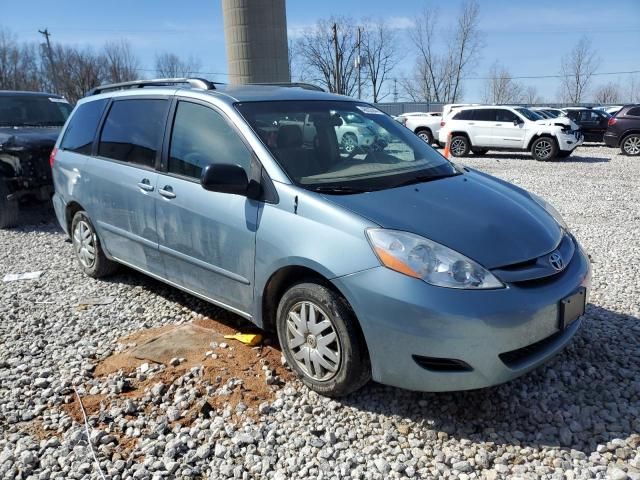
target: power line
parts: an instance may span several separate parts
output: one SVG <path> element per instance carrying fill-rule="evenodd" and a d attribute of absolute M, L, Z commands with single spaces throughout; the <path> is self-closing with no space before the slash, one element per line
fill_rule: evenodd
<path fill-rule="evenodd" d="M 510 76 L 509 79 L 535 79 L 556 78 L 560 78 L 571 77 L 574 75 L 564 75 L 559 74 L 555 75 L 532 75 Z M 591 74 L 594 76 L 617 75 L 629 74 L 633 74 L 640 73 L 640 70 L 636 70 L 634 71 L 629 71 L 607 72 L 598 72 Z M 491 80 L 496 77 L 463 77 L 464 80 Z"/>

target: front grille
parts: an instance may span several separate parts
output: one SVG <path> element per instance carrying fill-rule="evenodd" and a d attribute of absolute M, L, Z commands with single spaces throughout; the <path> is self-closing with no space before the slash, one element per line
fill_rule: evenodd
<path fill-rule="evenodd" d="M 539 257 L 516 263 L 495 268 L 491 270 L 494 275 L 505 283 L 515 284 L 523 287 L 534 286 L 538 286 L 553 280 L 567 269 L 574 255 L 576 248 L 575 241 L 571 235 L 565 233 L 557 247 L 553 250 Z M 564 267 L 559 271 L 552 267 L 550 260 L 550 256 L 556 253 L 560 254 L 564 262 Z"/>
<path fill-rule="evenodd" d="M 561 336 L 563 332 L 559 331 L 552 335 L 532 344 L 521 348 L 500 354 L 499 357 L 509 368 L 518 368 L 523 363 L 549 346 L 554 343 L 557 338 Z"/>
<path fill-rule="evenodd" d="M 428 357 L 416 355 L 413 355 L 413 359 L 418 365 L 427 370 L 437 372 L 458 372 L 473 371 L 472 367 L 462 360 L 445 358 L 432 357 Z"/>

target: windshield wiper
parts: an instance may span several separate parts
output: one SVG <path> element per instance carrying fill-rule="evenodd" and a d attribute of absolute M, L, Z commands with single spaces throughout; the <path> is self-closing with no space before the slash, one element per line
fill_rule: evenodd
<path fill-rule="evenodd" d="M 405 181 L 395 184 L 392 188 L 420 183 L 423 183 L 444 178 L 456 176 L 463 173 L 457 171 L 452 173 L 433 175 L 420 175 Z"/>
<path fill-rule="evenodd" d="M 346 186 L 318 186 L 310 188 L 314 191 L 319 193 L 340 194 L 350 194 L 363 193 L 371 190 L 361 188 Z"/>

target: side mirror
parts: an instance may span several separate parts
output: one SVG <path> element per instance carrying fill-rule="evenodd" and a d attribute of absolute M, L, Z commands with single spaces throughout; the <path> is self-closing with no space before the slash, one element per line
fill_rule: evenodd
<path fill-rule="evenodd" d="M 205 167 L 202 172 L 201 179 L 201 185 L 205 190 L 217 192 L 247 196 L 249 188 L 249 181 L 245 170 L 241 166 L 232 164 L 212 164 Z"/>
<path fill-rule="evenodd" d="M 517 126 L 522 123 L 524 123 L 519 119 L 514 119 L 513 121 L 513 125 L 516 126 Z"/>

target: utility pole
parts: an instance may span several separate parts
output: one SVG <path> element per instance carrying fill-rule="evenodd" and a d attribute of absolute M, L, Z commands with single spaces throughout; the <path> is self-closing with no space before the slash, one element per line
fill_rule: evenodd
<path fill-rule="evenodd" d="M 357 69 L 357 73 L 358 95 L 358 99 L 361 99 L 361 86 L 362 88 L 361 81 L 361 60 L 362 62 L 361 52 L 362 28 L 358 26 L 357 31 L 357 66 L 356 64 Z"/>
<path fill-rule="evenodd" d="M 38 32 L 44 36 L 46 40 L 47 55 L 49 60 L 51 72 L 52 77 L 53 85 L 55 92 L 53 93 L 59 93 L 57 78 L 57 73 L 55 67 L 53 58 L 53 54 L 49 37 L 51 35 L 47 28 L 43 30 L 38 30 Z"/>
<path fill-rule="evenodd" d="M 335 22 L 332 27 L 333 33 L 333 40 L 335 52 L 335 93 L 342 94 L 340 86 L 341 81 L 340 74 L 340 55 L 338 47 L 337 26 Z"/>
<path fill-rule="evenodd" d="M 397 78 L 394 78 L 394 86 L 393 95 L 394 103 L 397 103 L 398 101 L 398 97 L 397 82 Z"/>

